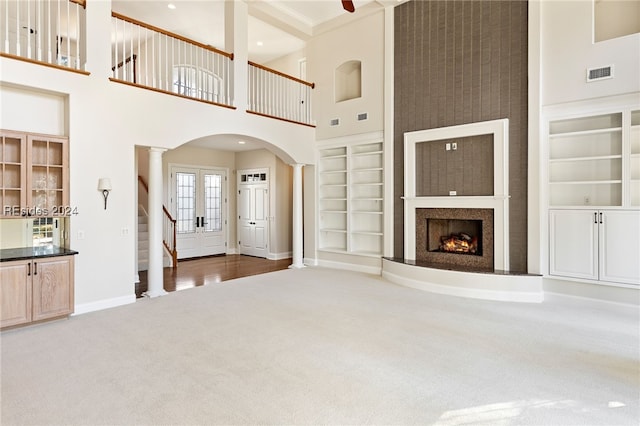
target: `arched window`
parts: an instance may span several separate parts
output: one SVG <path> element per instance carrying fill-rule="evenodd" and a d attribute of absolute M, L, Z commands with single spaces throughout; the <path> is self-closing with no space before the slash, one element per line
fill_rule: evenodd
<path fill-rule="evenodd" d="M 220 91 L 222 79 L 208 70 L 189 65 L 177 65 L 173 67 L 173 92 L 179 94 L 203 100 L 215 102 L 219 102 Z"/>
<path fill-rule="evenodd" d="M 362 95 L 361 68 L 361 61 L 355 60 L 351 60 L 340 65 L 335 72 L 335 101 L 338 102 L 345 101 L 351 99 L 360 98 Z"/>

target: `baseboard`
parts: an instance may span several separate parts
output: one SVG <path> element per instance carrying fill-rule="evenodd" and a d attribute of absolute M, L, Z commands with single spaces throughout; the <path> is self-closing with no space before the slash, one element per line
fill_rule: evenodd
<path fill-rule="evenodd" d="M 79 304 L 75 306 L 75 310 L 72 316 L 79 315 L 91 312 L 112 308 L 129 304 L 135 303 L 136 299 L 135 293 L 130 295 L 125 296 L 93 302 L 83 304 Z"/>
<path fill-rule="evenodd" d="M 272 260 L 280 260 L 285 259 L 292 258 L 292 252 L 288 251 L 290 252 L 276 253 L 270 253 L 267 255 L 267 259 Z"/>
<path fill-rule="evenodd" d="M 328 268 L 346 270 L 371 274 L 377 275 L 381 275 L 381 267 L 374 266 L 356 265 L 358 264 L 331 261 L 319 259 L 316 262 L 314 266 L 326 267 Z"/>
<path fill-rule="evenodd" d="M 636 287 L 610 285 L 598 283 L 588 283 L 579 281 L 567 280 L 561 280 L 548 277 L 544 277 L 543 281 L 545 294 L 545 300 L 569 304 L 578 304 L 591 306 L 597 308 L 619 310 L 625 308 L 629 308 L 637 311 L 640 306 L 640 288 Z"/>
<path fill-rule="evenodd" d="M 235 248 L 228 248 L 226 252 L 227 255 L 233 255 L 238 254 L 238 250 Z"/>
<path fill-rule="evenodd" d="M 315 258 L 303 258 L 303 263 L 308 266 L 318 266 L 318 260 Z"/>

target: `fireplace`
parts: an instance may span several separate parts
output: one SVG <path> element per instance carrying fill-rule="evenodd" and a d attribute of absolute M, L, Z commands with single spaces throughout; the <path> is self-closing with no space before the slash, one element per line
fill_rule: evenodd
<path fill-rule="evenodd" d="M 493 209 L 461 208 L 416 208 L 416 232 L 415 236 L 416 246 L 415 250 L 416 260 L 431 263 L 435 265 L 461 269 L 474 268 L 494 270 L 494 214 Z"/>

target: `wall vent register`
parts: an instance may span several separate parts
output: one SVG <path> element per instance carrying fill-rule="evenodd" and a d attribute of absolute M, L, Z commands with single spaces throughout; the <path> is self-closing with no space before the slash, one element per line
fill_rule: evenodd
<path fill-rule="evenodd" d="M 613 78 L 613 65 L 603 67 L 587 69 L 587 82 L 598 81 L 600 80 Z"/>

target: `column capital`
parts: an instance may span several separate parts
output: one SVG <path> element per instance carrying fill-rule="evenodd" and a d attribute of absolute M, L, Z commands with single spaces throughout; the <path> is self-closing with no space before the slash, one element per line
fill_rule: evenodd
<path fill-rule="evenodd" d="M 157 153 L 163 153 L 167 151 L 168 150 L 167 148 L 153 147 L 149 147 L 148 150 L 151 154 L 152 152 Z"/>

